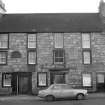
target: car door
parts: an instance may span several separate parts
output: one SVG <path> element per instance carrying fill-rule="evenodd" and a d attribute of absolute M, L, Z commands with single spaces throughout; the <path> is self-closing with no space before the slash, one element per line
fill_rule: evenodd
<path fill-rule="evenodd" d="M 62 96 L 61 92 L 62 92 L 61 88 L 60 87 L 56 85 L 57 86 L 54 86 L 51 90 L 51 94 L 57 98 L 61 98 Z"/>
<path fill-rule="evenodd" d="M 74 95 L 74 89 L 70 88 L 66 86 L 62 89 L 62 91 L 61 92 L 63 97 L 65 98 L 68 97 L 73 97 Z"/>

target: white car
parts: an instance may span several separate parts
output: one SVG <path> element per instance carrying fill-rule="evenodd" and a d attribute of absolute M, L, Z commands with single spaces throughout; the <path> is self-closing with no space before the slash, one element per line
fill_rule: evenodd
<path fill-rule="evenodd" d="M 86 98 L 88 94 L 87 95 L 87 90 L 83 89 L 75 89 L 70 86 L 71 85 L 65 84 L 52 84 L 52 85 L 48 87 L 48 88 L 44 90 L 40 90 L 38 94 L 39 97 L 44 98 L 48 101 L 52 101 L 56 99 L 57 98 L 67 98 L 74 97 L 79 100 L 85 99 Z"/>

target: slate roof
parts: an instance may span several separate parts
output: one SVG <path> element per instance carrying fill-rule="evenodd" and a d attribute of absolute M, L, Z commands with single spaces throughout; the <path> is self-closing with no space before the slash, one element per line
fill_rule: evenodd
<path fill-rule="evenodd" d="M 99 13 L 48 13 L 41 13 L 37 14 L 34 13 L 30 14 L 7 14 L 3 15 L 3 16 L 0 20 L 0 32 L 98 32 L 102 31 L 103 23 L 102 25 L 101 19 L 99 15 Z"/>

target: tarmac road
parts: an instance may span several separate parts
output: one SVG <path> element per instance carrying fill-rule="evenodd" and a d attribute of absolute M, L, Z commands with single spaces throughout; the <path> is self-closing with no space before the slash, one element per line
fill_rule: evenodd
<path fill-rule="evenodd" d="M 0 105 L 105 105 L 105 97 L 100 97 L 102 98 L 90 98 L 86 100 L 59 100 L 51 102 L 47 102 L 42 99 L 21 99 L 15 100 L 17 99 L 12 99 L 0 100 Z"/>

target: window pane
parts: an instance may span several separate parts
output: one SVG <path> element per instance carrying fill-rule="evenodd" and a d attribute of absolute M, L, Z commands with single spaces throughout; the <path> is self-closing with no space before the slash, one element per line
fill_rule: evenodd
<path fill-rule="evenodd" d="M 3 86 L 11 86 L 11 74 L 10 73 L 7 73 L 3 74 Z"/>
<path fill-rule="evenodd" d="M 64 52 L 61 50 L 59 50 L 59 57 L 63 57 Z"/>
<path fill-rule="evenodd" d="M 82 34 L 82 47 L 85 48 L 90 48 L 90 34 Z"/>
<path fill-rule="evenodd" d="M 0 52 L 0 64 L 6 64 L 6 53 L 4 52 Z"/>
<path fill-rule="evenodd" d="M 105 74 L 97 74 L 97 82 L 100 83 L 104 83 L 105 80 L 103 79 L 105 78 L 104 75 Z"/>
<path fill-rule="evenodd" d="M 59 51 L 57 49 L 55 52 L 55 57 L 59 57 Z"/>
<path fill-rule="evenodd" d="M 64 59 L 63 58 L 59 58 L 59 62 L 65 62 L 63 61 Z"/>
<path fill-rule="evenodd" d="M 29 52 L 28 59 L 28 63 L 31 64 L 36 64 L 36 52 Z"/>
<path fill-rule="evenodd" d="M 85 51 L 83 52 L 84 60 L 84 64 L 90 64 L 90 52 L 89 51 Z"/>
<path fill-rule="evenodd" d="M 36 48 L 36 34 L 28 34 L 28 48 Z"/>
<path fill-rule="evenodd" d="M 47 77 L 46 73 L 38 73 L 38 86 L 46 86 L 47 85 L 47 81 L 45 80 L 47 79 L 46 75 Z"/>
<path fill-rule="evenodd" d="M 60 49 L 58 49 L 54 51 L 54 63 L 60 63 L 58 64 L 64 63 L 64 51 Z"/>
<path fill-rule="evenodd" d="M 91 86 L 91 74 L 83 74 L 82 77 L 83 75 L 82 79 L 83 77 L 83 86 Z"/>
<path fill-rule="evenodd" d="M 0 48 L 8 48 L 8 34 L 0 34 Z"/>
<path fill-rule="evenodd" d="M 55 62 L 59 62 L 59 58 L 55 58 Z"/>
<path fill-rule="evenodd" d="M 56 38 L 54 38 L 55 42 L 55 48 L 63 48 L 63 34 L 59 33 L 55 33 L 54 37 Z"/>

